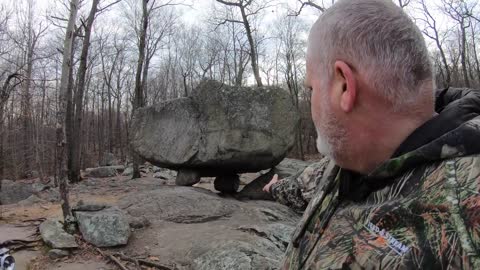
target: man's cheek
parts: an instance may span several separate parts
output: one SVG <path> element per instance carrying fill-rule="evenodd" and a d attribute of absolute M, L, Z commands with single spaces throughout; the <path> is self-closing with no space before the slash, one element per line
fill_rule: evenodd
<path fill-rule="evenodd" d="M 320 123 L 321 113 L 320 101 L 318 96 L 318 94 L 312 93 L 311 106 L 311 111 L 312 119 L 317 126 L 317 123 Z"/>

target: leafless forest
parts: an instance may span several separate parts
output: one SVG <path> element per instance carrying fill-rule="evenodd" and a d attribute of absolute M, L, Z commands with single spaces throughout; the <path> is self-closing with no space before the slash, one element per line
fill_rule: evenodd
<path fill-rule="evenodd" d="M 310 120 L 309 93 L 303 89 L 306 40 L 309 28 L 317 15 L 327 8 L 333 1 L 275 0 L 196 0 L 62 0 L 50 1 L 28 0 L 1 0 L 0 10 L 0 179 L 41 178 L 54 175 L 72 182 L 80 181 L 80 169 L 100 165 L 106 153 L 112 153 L 121 161 L 139 161 L 131 156 L 128 146 L 128 127 L 133 111 L 137 108 L 190 94 L 202 79 L 214 79 L 230 85 L 279 85 L 290 91 L 292 101 L 302 114 L 302 120 L 298 132 L 296 146 L 290 155 L 301 159 L 315 153 L 315 131 Z M 456 86 L 480 88 L 480 4 L 475 0 L 395 0 L 415 21 L 423 32 L 430 48 L 438 87 Z"/>

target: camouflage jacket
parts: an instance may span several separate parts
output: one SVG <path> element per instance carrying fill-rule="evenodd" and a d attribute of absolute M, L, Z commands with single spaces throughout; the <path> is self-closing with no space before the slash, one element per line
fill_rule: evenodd
<path fill-rule="evenodd" d="M 330 160 L 326 157 L 317 162 L 313 163 L 304 169 L 300 174 L 285 178 L 272 185 L 270 189 L 270 193 L 275 200 L 280 203 L 290 207 L 298 212 L 303 212 L 307 206 L 313 195 L 315 193 L 316 187 L 321 185 L 320 181 L 323 179 L 322 177 Z"/>
<path fill-rule="evenodd" d="M 304 214 L 295 231 L 280 269 L 480 269 L 480 92 L 452 89 L 439 92 L 436 106 L 438 115 L 420 127 L 409 136 L 392 157 L 367 176 L 358 175 L 329 164 Z"/>

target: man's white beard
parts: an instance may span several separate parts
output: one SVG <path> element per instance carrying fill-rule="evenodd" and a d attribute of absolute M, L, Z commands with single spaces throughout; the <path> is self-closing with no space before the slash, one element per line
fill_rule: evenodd
<path fill-rule="evenodd" d="M 344 151 L 346 132 L 338 119 L 331 113 L 327 110 L 324 111 L 325 118 L 323 123 L 319 123 L 320 125 L 315 124 L 316 129 L 317 133 L 317 139 L 316 141 L 317 149 L 321 154 L 326 156 L 335 161 L 340 153 L 340 151 Z"/>
<path fill-rule="evenodd" d="M 324 135 L 319 129 L 320 128 L 316 128 L 317 136 L 316 143 L 317 149 L 319 152 L 321 154 L 333 159 L 333 147 L 331 143 L 329 143 L 327 136 Z"/>

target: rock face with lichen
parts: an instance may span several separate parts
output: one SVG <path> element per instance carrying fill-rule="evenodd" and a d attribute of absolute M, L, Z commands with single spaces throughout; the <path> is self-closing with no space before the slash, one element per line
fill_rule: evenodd
<path fill-rule="evenodd" d="M 75 211 L 75 215 L 77 219 L 80 232 L 81 232 L 84 239 L 88 242 L 98 247 L 112 247 L 127 244 L 131 233 L 128 219 L 123 211 L 115 207 L 111 207 L 109 208 L 101 209 L 97 211 L 90 211 L 91 209 L 84 211 L 86 209 L 79 209 L 82 211 Z"/>
<path fill-rule="evenodd" d="M 164 265 L 174 261 L 177 269 L 208 270 L 270 270 L 277 269 L 289 243 L 296 224 L 301 217 L 286 206 L 270 201 L 239 201 L 229 197 L 225 197 L 201 188 L 192 187 L 166 186 L 162 188 L 137 192 L 125 196 L 119 202 L 119 208 L 124 210 L 132 220 L 140 218 L 146 220 L 149 226 L 140 225 L 135 231 L 135 238 L 125 247 L 121 251 L 127 254 L 142 254 L 146 253 L 159 258 Z"/>
<path fill-rule="evenodd" d="M 197 171 L 201 176 L 215 176 L 234 173 L 255 172 L 273 167 L 280 162 L 294 145 L 295 135 L 295 130 L 299 122 L 299 116 L 287 92 L 281 88 L 273 87 L 234 87 L 225 85 L 215 81 L 204 81 L 193 92 L 192 96 L 168 101 L 138 110 L 134 117 L 131 132 L 131 144 L 133 148 L 141 157 L 158 166 L 179 170 L 185 169 Z"/>
<path fill-rule="evenodd" d="M 41 235 L 44 242 L 51 247 L 55 249 L 62 249 L 77 248 L 78 246 L 73 235 L 69 234 L 63 230 L 63 226 L 59 221 L 55 220 L 46 220 L 40 224 L 39 229 Z"/>

